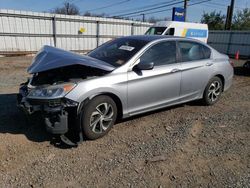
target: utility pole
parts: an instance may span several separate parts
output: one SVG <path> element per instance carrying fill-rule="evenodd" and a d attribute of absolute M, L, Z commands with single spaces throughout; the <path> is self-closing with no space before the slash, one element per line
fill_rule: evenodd
<path fill-rule="evenodd" d="M 140 15 L 142 15 L 142 21 L 145 22 L 145 14 L 144 13 Z"/>
<path fill-rule="evenodd" d="M 228 24 L 230 12 L 230 6 L 227 6 L 227 13 L 226 17 L 225 28 L 223 29 L 227 30 L 228 28 Z"/>
<path fill-rule="evenodd" d="M 187 12 L 188 0 L 184 0 L 184 7 L 185 15 L 184 13 L 185 18 L 184 18 L 186 22 L 187 14 Z"/>
<path fill-rule="evenodd" d="M 227 15 L 225 27 L 226 30 L 231 30 L 232 19 L 233 17 L 234 6 L 235 0 L 231 0 L 231 3 L 227 10 Z"/>

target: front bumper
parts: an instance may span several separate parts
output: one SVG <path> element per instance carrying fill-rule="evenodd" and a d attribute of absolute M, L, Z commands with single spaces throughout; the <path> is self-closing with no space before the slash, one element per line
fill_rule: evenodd
<path fill-rule="evenodd" d="M 64 134 L 68 132 L 70 128 L 69 127 L 69 121 L 71 121 L 71 119 L 76 119 L 76 112 L 78 105 L 78 103 L 65 98 L 44 100 L 42 99 L 31 99 L 27 98 L 28 92 L 27 84 L 23 84 L 20 86 L 19 93 L 17 96 L 17 104 L 20 109 L 25 112 L 25 114 L 29 115 L 33 114 L 37 112 L 40 113 L 44 120 L 45 125 L 47 131 L 53 134 Z"/>

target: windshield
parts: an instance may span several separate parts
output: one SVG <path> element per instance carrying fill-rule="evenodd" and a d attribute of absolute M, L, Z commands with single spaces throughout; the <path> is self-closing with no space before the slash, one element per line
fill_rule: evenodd
<path fill-rule="evenodd" d="M 112 40 L 106 43 L 95 49 L 88 54 L 88 56 L 104 61 L 116 67 L 118 67 L 124 64 L 131 58 L 143 47 L 149 42 L 147 41 L 134 39 L 122 38 L 117 38 L 119 39 Z"/>
<path fill-rule="evenodd" d="M 162 35 L 163 33 L 167 28 L 168 27 L 150 27 L 145 34 L 146 35 Z"/>

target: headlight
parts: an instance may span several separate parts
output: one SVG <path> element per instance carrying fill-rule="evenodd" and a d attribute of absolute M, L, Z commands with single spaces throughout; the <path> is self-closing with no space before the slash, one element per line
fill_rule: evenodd
<path fill-rule="evenodd" d="M 44 88 L 38 88 L 31 90 L 29 94 L 28 93 L 28 98 L 39 99 L 50 99 L 61 98 L 63 97 L 73 89 L 76 85 L 77 84 L 71 83 L 67 83 L 69 84 L 65 84 L 59 85 L 51 86 Z"/>

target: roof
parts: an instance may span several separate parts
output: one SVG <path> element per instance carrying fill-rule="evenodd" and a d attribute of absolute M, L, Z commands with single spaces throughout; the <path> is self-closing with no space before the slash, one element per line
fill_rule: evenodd
<path fill-rule="evenodd" d="M 170 36 L 164 35 L 133 35 L 131 36 L 126 36 L 121 38 L 133 39 L 147 41 L 149 42 L 160 39 L 167 39 L 165 38 L 178 39 L 183 37 Z"/>
<path fill-rule="evenodd" d="M 154 27 L 169 27 L 171 24 L 171 28 L 172 26 L 179 27 L 187 27 L 201 29 L 208 29 L 208 25 L 206 24 L 201 23 L 187 22 L 171 21 L 158 21 L 160 22 L 156 22 L 153 26 Z"/>

